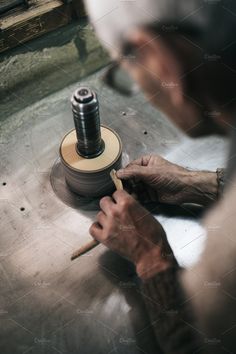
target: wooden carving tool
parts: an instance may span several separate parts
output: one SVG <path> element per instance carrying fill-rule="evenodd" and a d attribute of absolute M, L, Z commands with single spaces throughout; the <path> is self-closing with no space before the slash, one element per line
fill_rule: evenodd
<path fill-rule="evenodd" d="M 71 257 L 71 261 L 77 258 L 81 255 L 86 253 L 98 245 L 99 243 L 98 241 L 93 239 L 94 240 L 92 240 L 74 252 Z M 123 185 L 121 180 L 117 177 L 115 169 L 111 170 L 110 175 L 114 183 L 117 190 L 123 190 Z"/>

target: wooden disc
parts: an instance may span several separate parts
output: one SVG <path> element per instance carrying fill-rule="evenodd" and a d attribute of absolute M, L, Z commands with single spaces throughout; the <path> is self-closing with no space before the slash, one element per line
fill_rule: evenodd
<path fill-rule="evenodd" d="M 101 126 L 101 137 L 105 144 L 105 148 L 102 154 L 94 158 L 89 159 L 81 156 L 77 153 L 76 148 L 77 139 L 75 130 L 70 131 L 63 139 L 60 149 L 60 153 L 61 157 L 66 165 L 72 169 L 86 173 L 92 173 L 100 171 L 107 168 L 113 164 L 117 160 L 120 155 L 121 151 L 121 142 L 119 136 L 111 129 L 105 126 Z"/>
<path fill-rule="evenodd" d="M 79 155 L 76 150 L 77 139 L 75 129 L 70 132 L 63 138 L 60 149 L 60 155 L 62 164 L 64 169 L 65 177 L 68 187 L 74 192 L 82 196 L 89 197 L 100 197 L 112 193 L 114 190 L 114 184 L 111 179 L 110 172 L 113 169 L 117 170 L 121 167 L 122 153 L 122 147 L 120 138 L 113 130 L 105 126 L 101 126 L 101 136 L 104 142 L 105 146 L 103 153 L 95 158 L 88 159 Z"/>

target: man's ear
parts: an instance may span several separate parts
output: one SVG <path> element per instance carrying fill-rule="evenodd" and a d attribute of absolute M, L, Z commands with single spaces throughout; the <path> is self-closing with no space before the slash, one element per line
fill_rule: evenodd
<path fill-rule="evenodd" d="M 178 58 L 161 35 L 155 34 L 147 30 L 136 30 L 129 35 L 129 41 L 136 50 L 136 57 L 137 63 L 143 67 L 143 69 L 153 76 L 153 79 L 159 80 L 159 86 L 168 93 L 172 103 L 176 106 L 183 103 L 183 84 L 181 78 L 183 74 L 183 69 Z"/>

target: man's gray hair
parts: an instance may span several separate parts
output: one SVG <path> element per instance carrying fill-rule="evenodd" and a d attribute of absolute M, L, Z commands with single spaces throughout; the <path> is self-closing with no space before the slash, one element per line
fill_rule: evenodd
<path fill-rule="evenodd" d="M 123 42 L 131 30 L 137 27 L 153 25 L 159 26 L 163 32 L 170 32 L 181 33 L 182 29 L 192 28 L 198 33 L 198 44 L 206 50 L 214 53 L 221 50 L 235 41 L 236 22 L 236 0 L 85 0 L 86 7 L 92 23 L 103 45 L 112 53 L 119 52 Z"/>

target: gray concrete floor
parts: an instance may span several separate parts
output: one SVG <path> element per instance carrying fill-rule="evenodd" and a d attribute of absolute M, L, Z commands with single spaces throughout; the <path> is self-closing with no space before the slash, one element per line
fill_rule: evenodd
<path fill-rule="evenodd" d="M 142 299 L 135 281 L 135 274 L 131 265 L 114 254 L 101 245 L 75 261 L 70 262 L 70 256 L 73 251 L 90 239 L 88 229 L 96 213 L 88 204 L 72 195 L 66 190 L 58 161 L 58 149 L 64 134 L 73 127 L 69 98 L 80 82 L 67 87 L 10 116 L 3 122 L 0 140 L 1 151 L 0 208 L 1 227 L 0 234 L 0 277 L 1 281 L 0 298 L 0 352 L 4 354 L 32 353 L 101 354 L 115 353 L 130 354 L 161 352 L 155 342 Z M 111 127 L 119 133 L 124 146 L 124 162 L 150 152 L 160 154 L 176 162 L 189 167 L 200 169 L 214 169 L 223 165 L 228 142 L 218 136 L 193 140 L 186 137 L 181 133 L 161 114 L 149 105 L 140 94 L 131 99 L 114 94 L 100 82 L 100 72 L 82 81 L 97 91 L 100 101 L 102 123 Z M 166 229 L 169 240 L 180 263 L 185 266 L 189 266 L 197 260 L 204 244 L 204 232 L 194 211 L 178 213 L 172 210 L 166 214 L 157 208 L 155 213 Z"/>

